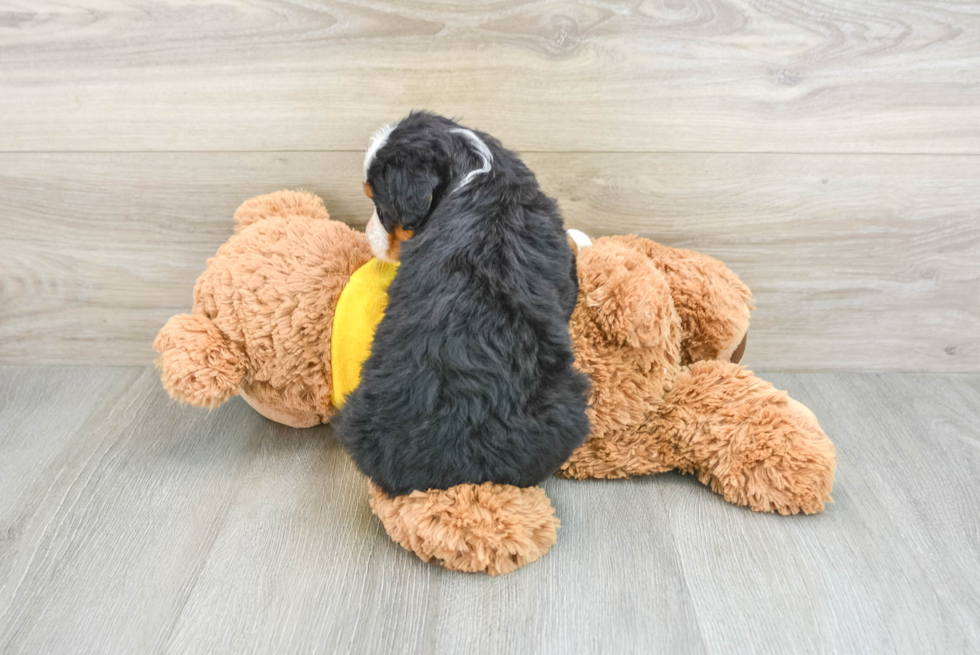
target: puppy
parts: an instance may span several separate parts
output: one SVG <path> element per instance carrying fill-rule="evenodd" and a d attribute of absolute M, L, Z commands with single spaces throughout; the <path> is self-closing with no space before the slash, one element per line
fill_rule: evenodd
<path fill-rule="evenodd" d="M 531 170 L 495 139 L 432 113 L 416 112 L 376 134 L 365 158 L 365 191 L 377 208 L 366 230 L 376 257 L 401 264 L 389 291 L 389 302 L 357 389 L 349 396 L 336 423 L 337 434 L 361 469 L 388 495 L 488 481 L 525 487 L 535 485 L 554 472 L 587 437 L 587 378 L 574 368 L 568 323 L 578 295 L 575 261 L 555 202 L 541 191 Z"/>

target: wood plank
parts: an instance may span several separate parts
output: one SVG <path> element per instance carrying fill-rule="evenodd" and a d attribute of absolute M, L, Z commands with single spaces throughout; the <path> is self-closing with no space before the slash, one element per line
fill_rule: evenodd
<path fill-rule="evenodd" d="M 525 156 L 547 192 L 559 199 L 567 224 L 597 235 L 634 232 L 671 245 L 696 249 L 722 259 L 751 286 L 757 299 L 746 362 L 754 366 L 787 370 L 877 369 L 959 371 L 980 370 L 980 168 L 973 156 L 871 156 L 743 154 L 538 154 Z M 360 189 L 360 153 L 111 153 L 103 154 L 0 154 L 0 364 L 65 363 L 145 364 L 153 359 L 152 338 L 169 316 L 189 309 L 193 284 L 214 251 L 232 232 L 231 215 L 241 200 L 282 187 L 305 187 L 322 195 L 334 217 L 362 227 L 372 208 Z"/>
<path fill-rule="evenodd" d="M 705 642 L 711 652 L 972 652 L 980 641 L 980 600 L 978 569 L 978 525 L 974 505 L 980 450 L 980 395 L 960 388 L 955 378 L 938 376 L 829 374 L 765 374 L 777 387 L 785 388 L 814 411 L 837 446 L 839 461 L 833 503 L 823 515 L 791 518 L 737 512 L 689 478 L 671 474 L 657 478 L 670 511 L 669 525 L 680 551 Z"/>
<path fill-rule="evenodd" d="M 670 245 L 702 251 L 723 261 L 752 288 L 757 307 L 753 316 L 745 363 L 771 369 L 794 370 L 886 369 L 895 370 L 970 371 L 980 369 L 980 229 L 980 161 L 973 157 L 793 155 L 575 155 L 551 155 L 536 161 L 545 187 L 559 200 L 570 225 L 600 233 L 636 233 Z"/>
<path fill-rule="evenodd" d="M 0 491 L 20 490 L 0 506 L 0 652 L 92 653 L 169 652 L 559 653 L 593 651 L 632 653 L 974 652 L 980 645 L 980 546 L 974 500 L 980 488 L 980 376 L 884 374 L 764 374 L 813 409 L 838 447 L 839 465 L 834 504 L 822 515 L 807 517 L 760 515 L 727 504 L 689 476 L 666 474 L 628 482 L 548 480 L 545 485 L 563 522 L 557 545 L 539 562 L 500 578 L 452 573 L 423 563 L 390 541 L 368 508 L 365 482 L 327 428 L 292 430 L 263 420 L 237 399 L 212 412 L 175 405 L 164 395 L 152 370 L 38 367 L 0 370 Z"/>
<path fill-rule="evenodd" d="M 261 454 L 222 527 L 222 532 L 166 646 L 167 651 L 186 653 L 241 652 L 304 652 L 314 643 L 327 652 L 392 653 L 528 652 L 559 653 L 588 651 L 600 641 L 611 652 L 632 652 L 638 644 L 656 645 L 665 652 L 704 652 L 670 534 L 649 528 L 667 520 L 661 504 L 645 502 L 656 489 L 579 484 L 551 479 L 546 485 L 563 523 L 556 549 L 534 565 L 500 578 L 457 574 L 424 563 L 392 543 L 368 508 L 366 483 L 337 444 L 309 431 L 279 435 L 261 447 Z M 605 548 L 602 536 L 614 534 L 619 548 Z"/>
<path fill-rule="evenodd" d="M 82 425 L 107 402 L 129 389 L 143 371 L 139 368 L 52 367 L 43 371 L 29 368 L 0 368 L 0 496 L 0 524 L 6 527 L 0 531 L 0 580 L 6 579 L 7 574 L 4 565 L 10 563 L 9 552 L 25 525 L 38 512 L 38 505 L 58 489 L 52 483 L 59 459 Z M 49 407 L 57 407 L 59 411 L 51 412 Z"/>
<path fill-rule="evenodd" d="M 976 512 L 976 481 L 980 475 L 980 380 L 977 376 L 889 375 L 876 374 L 853 379 L 842 376 L 800 376 L 801 398 L 811 399 L 827 419 L 829 433 L 847 430 L 868 435 L 849 444 L 848 456 L 858 476 L 851 494 L 866 497 L 861 485 L 876 496 L 875 518 L 896 526 L 889 539 L 874 540 L 891 555 L 907 549 L 916 555 L 917 567 L 902 572 L 907 580 L 927 579 L 936 592 L 927 602 L 942 618 L 943 634 L 927 638 L 925 634 L 897 633 L 906 639 L 898 644 L 904 652 L 932 648 L 945 641 L 948 652 L 976 650 L 980 634 L 980 576 L 964 575 L 963 571 L 980 569 L 980 520 Z M 929 622 L 924 605 L 896 593 L 888 604 L 908 606 L 909 621 Z"/>
<path fill-rule="evenodd" d="M 128 384 L 116 384 L 90 405 L 96 410 L 79 423 L 70 403 L 61 402 L 62 394 L 34 393 L 30 406 L 9 407 L 13 412 L 44 417 L 54 428 L 28 444 L 20 434 L 5 438 L 0 450 L 6 476 L 25 491 L 15 496 L 5 496 L 0 509 L 0 603 L 0 651 L 7 653 L 118 653 L 147 652 L 172 628 L 208 554 L 250 458 L 257 438 L 273 426 L 238 401 L 215 413 L 183 411 L 163 393 L 154 370 L 141 369 L 121 375 Z M 50 366 L 19 375 L 0 374 L 0 393 L 7 397 L 22 385 L 26 389 L 56 388 L 65 371 Z M 120 377 L 118 372 L 81 368 L 95 390 Z M 55 457 L 49 457 L 49 439 L 62 444 Z M 84 399 L 88 392 L 82 383 L 73 392 Z M 37 457 L 17 456 L 20 448 Z M 17 429 L 33 430 L 29 423 Z"/>
<path fill-rule="evenodd" d="M 275 3 L 256 0 L 214 0 L 190 4 L 77 0 L 70 3 L 6 1 L 0 4 L 0 81 L 0 151 L 360 150 L 373 129 L 417 107 L 457 116 L 524 151 L 871 152 L 980 153 L 980 12 L 976 3 L 950 0 L 868 0 L 759 2 L 733 0 L 687 3 L 579 1 L 573 3 L 451 2 L 423 5 L 408 1 Z"/>
<path fill-rule="evenodd" d="M 312 646 L 329 652 L 514 652 L 566 652 L 604 643 L 628 653 L 636 643 L 661 644 L 675 652 L 703 652 L 670 534 L 648 530 L 666 519 L 662 505 L 643 503 L 645 491 L 630 486 L 592 485 L 553 480 L 546 484 L 565 523 L 559 546 L 566 553 L 499 579 L 452 573 L 422 562 L 393 543 L 369 510 L 365 481 L 327 428 L 294 430 L 263 420 L 238 399 L 211 413 L 174 404 L 162 393 L 153 371 L 149 370 L 114 396 L 92 402 L 99 409 L 77 431 L 71 443 L 34 483 L 47 489 L 30 516 L 13 531 L 6 528 L 22 506 L 20 502 L 1 517 L 0 534 L 10 535 L 0 569 L 0 648 L 5 652 L 307 652 Z M 66 426 L 72 417 L 38 393 L 29 407 L 9 407 L 26 415 L 43 411 Z M 61 374 L 58 368 L 42 367 L 29 370 L 26 387 L 43 387 Z M 0 399 L 24 382 L 25 374 L 0 375 Z M 632 546 L 614 552 L 598 537 L 614 530 Z M 7 471 L 17 481 L 26 481 L 28 470 L 17 468 Z M 610 610 L 598 616 L 585 597 Z M 98 377 L 99 369 L 84 367 L 87 376 Z M 6 455 L 7 442 L 0 442 L 0 459 Z"/>

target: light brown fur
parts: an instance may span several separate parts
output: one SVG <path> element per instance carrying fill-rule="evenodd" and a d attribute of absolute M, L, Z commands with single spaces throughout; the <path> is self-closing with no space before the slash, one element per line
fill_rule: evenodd
<path fill-rule="evenodd" d="M 487 482 L 479 485 L 473 484 L 460 485 L 444 490 L 416 491 L 410 494 L 391 498 L 370 482 L 370 506 L 382 521 L 392 539 L 426 561 L 434 560 L 453 570 L 487 573 L 491 575 L 506 573 L 536 560 L 554 544 L 559 523 L 548 498 L 540 487 L 523 488 Z"/>
<path fill-rule="evenodd" d="M 675 309 L 682 322 L 683 336 L 681 344 L 682 364 L 711 359 L 728 359 L 747 332 L 751 308 L 751 292 L 734 273 L 717 260 L 694 251 L 669 247 L 650 240 L 634 236 L 612 236 L 604 239 L 621 244 L 645 254 L 663 275 L 670 290 Z"/>
<path fill-rule="evenodd" d="M 637 237 L 605 237 L 579 257 L 580 297 L 570 325 L 578 366 L 593 379 L 590 439 L 573 453 L 558 475 L 573 478 L 624 478 L 676 469 L 694 474 L 729 501 L 759 511 L 773 511 L 785 514 L 819 512 L 829 500 L 837 458 L 833 447 L 807 409 L 745 369 L 726 361 L 747 331 L 750 291 L 720 262 L 694 252 L 677 250 Z M 630 336 L 661 327 L 660 343 L 620 337 L 623 324 Z M 636 265 L 637 256 L 650 263 L 645 269 Z M 636 316 L 644 316 L 643 326 L 635 329 Z"/>
<path fill-rule="evenodd" d="M 220 247 L 195 285 L 193 313 L 174 316 L 163 328 L 153 346 L 161 353 L 157 361 L 165 387 L 174 398 L 197 406 L 214 407 L 241 390 L 258 411 L 275 420 L 282 420 L 295 427 L 306 427 L 328 421 L 335 411 L 330 402 L 331 378 L 330 341 L 335 304 L 351 274 L 372 257 L 363 234 L 329 218 L 320 198 L 304 192 L 281 192 L 250 199 L 235 214 L 236 234 Z"/>
<path fill-rule="evenodd" d="M 728 360 L 746 334 L 751 306 L 750 291 L 721 262 L 695 252 L 671 248 L 634 236 L 604 237 L 577 254 L 580 296 L 570 324 L 577 366 L 592 378 L 589 412 L 592 434 L 561 468 L 558 475 L 570 478 L 625 478 L 671 470 L 692 473 L 731 503 L 784 514 L 820 512 L 830 497 L 836 464 L 836 452 L 809 409 Z M 329 220 L 319 198 L 302 192 L 281 192 L 248 200 L 236 213 L 236 235 L 220 248 L 196 284 L 193 314 L 173 316 L 156 339 L 162 382 L 174 398 L 210 408 L 239 393 L 264 416 L 300 428 L 328 421 L 335 411 L 330 404 L 330 339 L 335 303 L 351 274 L 372 256 L 363 234 Z M 536 560 L 553 545 L 558 522 L 543 490 L 483 483 L 388 498 L 371 484 L 371 505 L 394 540 L 426 561 L 438 561 L 450 569 L 500 574 Z"/>

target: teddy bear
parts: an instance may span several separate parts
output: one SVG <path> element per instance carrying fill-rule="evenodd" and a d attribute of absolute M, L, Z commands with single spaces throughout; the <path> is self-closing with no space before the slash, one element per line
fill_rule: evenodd
<path fill-rule="evenodd" d="M 576 247 L 579 297 L 569 325 L 577 367 L 592 380 L 588 407 L 591 435 L 556 472 L 559 477 L 581 480 L 627 478 L 672 470 L 694 474 L 727 501 L 757 511 L 788 514 L 820 512 L 831 500 L 837 453 L 810 410 L 738 364 L 745 347 L 751 304 L 750 290 L 721 262 L 696 252 L 668 247 L 637 236 L 608 236 Z M 371 337 L 384 312 L 387 288 L 398 268 L 374 260 L 364 234 L 330 218 L 320 198 L 302 191 L 282 191 L 247 200 L 235 213 L 235 234 L 220 247 L 195 285 L 193 312 L 172 317 L 154 340 L 163 385 L 175 400 L 212 409 L 237 394 L 266 418 L 298 428 L 328 423 L 358 382 L 358 369 L 370 353 Z M 537 560 L 553 546 L 560 523 L 544 490 L 484 482 L 389 497 L 369 480 L 369 504 L 395 542 L 422 558 L 455 570 L 502 574 Z"/>

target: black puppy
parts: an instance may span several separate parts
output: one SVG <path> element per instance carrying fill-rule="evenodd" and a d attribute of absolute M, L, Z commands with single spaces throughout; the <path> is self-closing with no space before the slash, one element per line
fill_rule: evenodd
<path fill-rule="evenodd" d="M 361 375 L 360 385 L 349 397 L 334 426 L 359 468 L 389 495 L 489 481 L 525 487 L 537 484 L 556 470 L 587 437 L 587 378 L 574 368 L 568 324 L 578 293 L 575 263 L 556 203 L 541 191 L 531 170 L 494 138 L 433 114 L 417 112 L 376 134 L 365 161 L 365 190 L 377 207 L 367 230 L 374 254 L 385 260 L 400 259 L 400 268 L 389 290 L 389 302 Z"/>

